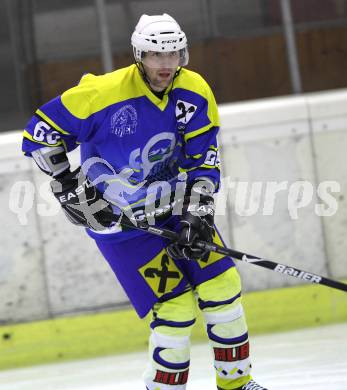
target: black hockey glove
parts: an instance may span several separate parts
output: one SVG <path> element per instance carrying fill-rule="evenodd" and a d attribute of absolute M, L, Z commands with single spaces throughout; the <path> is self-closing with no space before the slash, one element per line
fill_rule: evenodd
<path fill-rule="evenodd" d="M 214 190 L 212 182 L 200 181 L 195 181 L 190 187 L 185 197 L 184 202 L 182 216 L 180 223 L 181 227 L 178 240 L 167 247 L 167 251 L 170 256 L 175 259 L 180 259 L 184 258 L 192 260 L 207 260 L 209 252 L 194 245 L 195 240 L 201 240 L 209 242 L 213 242 L 214 230 L 214 201 L 212 195 Z"/>
<path fill-rule="evenodd" d="M 83 173 L 80 168 L 63 176 L 51 181 L 51 188 L 54 195 L 61 205 L 68 219 L 74 224 L 79 225 L 97 230 L 102 230 L 112 225 L 114 217 L 112 207 L 103 197 L 101 193 L 89 180 Z"/>

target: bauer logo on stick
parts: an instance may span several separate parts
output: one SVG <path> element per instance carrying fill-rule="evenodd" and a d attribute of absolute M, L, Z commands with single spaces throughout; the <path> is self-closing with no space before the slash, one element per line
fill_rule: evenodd
<path fill-rule="evenodd" d="M 308 281 L 315 283 L 320 283 L 322 279 L 323 278 L 319 276 L 311 273 L 299 270 L 292 267 L 290 267 L 280 264 L 278 264 L 274 270 L 280 273 L 285 274 L 296 277 L 303 280 Z"/>

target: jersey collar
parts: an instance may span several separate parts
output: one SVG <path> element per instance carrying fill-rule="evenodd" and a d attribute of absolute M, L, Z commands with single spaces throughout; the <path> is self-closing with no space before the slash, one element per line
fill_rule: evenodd
<path fill-rule="evenodd" d="M 166 93 L 164 94 L 163 99 L 158 98 L 150 89 L 143 79 L 139 71 L 136 66 L 135 64 L 134 66 L 135 78 L 135 82 L 138 87 L 145 96 L 155 105 L 162 111 L 164 111 L 167 106 L 168 102 L 168 94 Z M 170 85 L 166 90 L 170 89 Z"/>

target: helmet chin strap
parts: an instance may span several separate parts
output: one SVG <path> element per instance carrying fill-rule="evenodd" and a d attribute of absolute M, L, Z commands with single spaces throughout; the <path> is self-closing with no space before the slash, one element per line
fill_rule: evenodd
<path fill-rule="evenodd" d="M 155 91 L 151 88 L 150 81 L 146 73 L 142 62 L 138 63 L 140 62 L 135 61 L 135 63 L 143 79 L 150 89 L 152 91 L 155 93 L 157 93 L 160 91 Z M 166 94 L 170 93 L 173 88 L 174 81 L 175 79 L 179 74 L 182 68 L 180 67 L 179 66 L 175 73 L 172 80 L 170 89 L 164 94 Z M 160 92 L 162 92 L 161 90 Z"/>
<path fill-rule="evenodd" d="M 150 87 L 150 82 L 146 73 L 142 62 L 138 63 L 140 62 L 135 61 L 135 63 L 142 77 L 146 84 L 148 84 Z"/>

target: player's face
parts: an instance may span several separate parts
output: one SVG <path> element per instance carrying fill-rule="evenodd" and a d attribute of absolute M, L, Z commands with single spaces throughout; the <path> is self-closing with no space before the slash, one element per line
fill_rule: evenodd
<path fill-rule="evenodd" d="M 180 61 L 179 53 L 177 50 L 172 52 L 148 52 L 145 56 L 142 61 L 145 71 L 150 83 L 151 88 L 155 91 L 161 91 L 165 89 L 170 85 L 172 81 Z"/>

